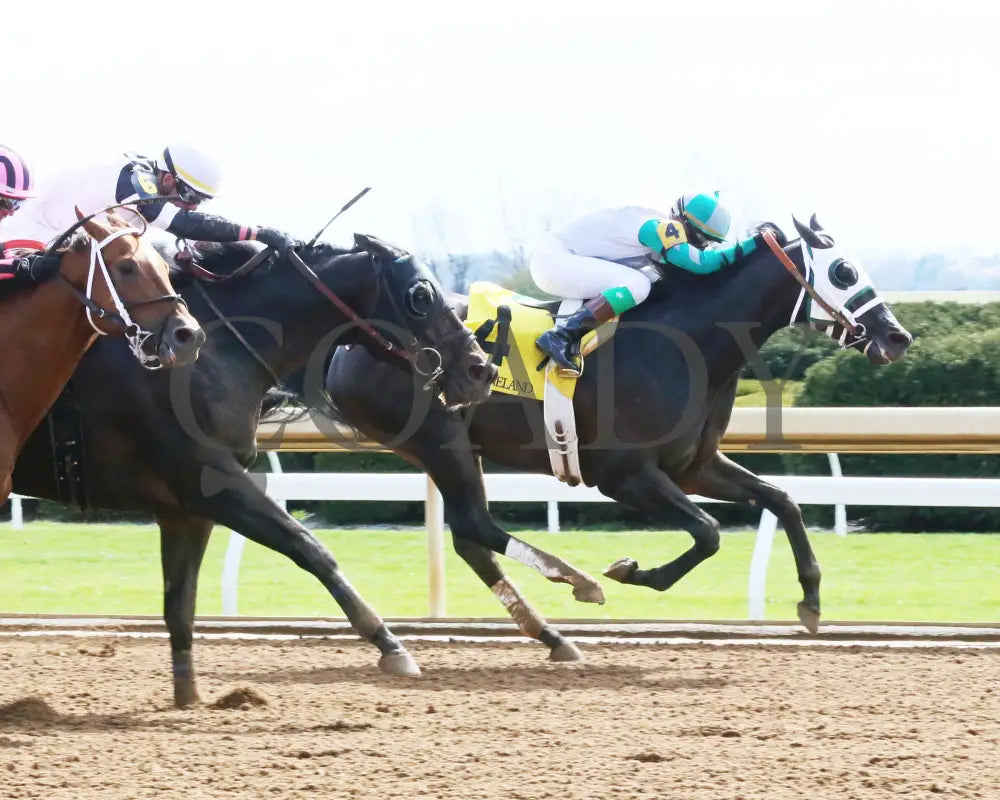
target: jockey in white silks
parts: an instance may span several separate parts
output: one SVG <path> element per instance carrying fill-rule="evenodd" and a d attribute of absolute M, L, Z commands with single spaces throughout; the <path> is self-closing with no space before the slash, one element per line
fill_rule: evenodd
<path fill-rule="evenodd" d="M 146 201 L 131 207 L 151 225 L 179 237 L 196 241 L 227 242 L 258 240 L 284 256 L 297 243 L 288 235 L 272 228 L 242 225 L 197 210 L 201 204 L 217 195 L 222 176 L 221 167 L 211 156 L 187 143 L 174 143 L 164 149 L 159 159 L 128 153 L 114 162 L 66 171 L 52 177 L 35 197 L 24 202 L 17 219 L 8 227 L 20 238 L 49 243 L 77 222 L 76 207 L 86 216 L 118 203 L 139 200 Z M 29 257 L 24 265 L 29 274 L 33 258 Z"/>
<path fill-rule="evenodd" d="M 530 265 L 532 278 L 541 290 L 555 296 L 587 301 L 580 310 L 540 336 L 535 344 L 566 374 L 580 375 L 580 368 L 573 360 L 572 349 L 588 331 L 643 302 L 649 296 L 652 280 L 640 269 L 651 264 L 670 264 L 697 274 L 712 273 L 731 265 L 755 250 L 764 226 L 781 234 L 775 226 L 764 223 L 750 237 L 727 245 L 721 244 L 729 233 L 731 217 L 716 193 L 683 194 L 668 214 L 637 206 L 620 207 L 590 213 L 545 236 L 533 253 Z"/>

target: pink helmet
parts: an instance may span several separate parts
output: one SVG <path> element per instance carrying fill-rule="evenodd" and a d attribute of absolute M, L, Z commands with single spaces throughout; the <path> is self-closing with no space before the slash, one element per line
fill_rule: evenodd
<path fill-rule="evenodd" d="M 16 199 L 25 199 L 34 196 L 34 190 L 33 171 L 25 160 L 18 154 L 7 146 L 0 144 L 0 196 Z"/>

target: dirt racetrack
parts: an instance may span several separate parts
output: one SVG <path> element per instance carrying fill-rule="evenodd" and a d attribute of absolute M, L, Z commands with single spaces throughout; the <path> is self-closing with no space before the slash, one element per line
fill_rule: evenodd
<path fill-rule="evenodd" d="M 550 666 L 541 647 L 519 643 L 408 643 L 425 674 L 418 680 L 392 679 L 377 672 L 375 649 L 359 642 L 316 639 L 281 641 L 198 640 L 194 643 L 204 706 L 183 712 L 172 708 L 168 646 L 162 638 L 0 637 L 0 797 L 7 798 L 423 798 L 678 798 L 684 800 L 1000 797 L 1000 649 L 662 645 L 582 645 L 589 662 L 579 666 Z"/>

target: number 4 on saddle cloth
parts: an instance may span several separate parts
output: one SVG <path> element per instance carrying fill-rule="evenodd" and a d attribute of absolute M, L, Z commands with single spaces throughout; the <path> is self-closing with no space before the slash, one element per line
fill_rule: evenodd
<path fill-rule="evenodd" d="M 555 323 L 555 316 L 569 316 L 582 305 L 582 300 L 542 301 L 521 295 L 490 282 L 476 282 L 471 285 L 465 323 L 498 368 L 498 376 L 493 384 L 493 391 L 542 402 L 550 458 L 554 476 L 575 487 L 581 480 L 573 399 L 578 377 L 561 374 L 549 360 L 542 371 L 537 367 L 544 356 L 535 345 L 535 340 Z M 616 318 L 585 334 L 580 343 L 580 360 L 612 338 L 617 326 Z"/>

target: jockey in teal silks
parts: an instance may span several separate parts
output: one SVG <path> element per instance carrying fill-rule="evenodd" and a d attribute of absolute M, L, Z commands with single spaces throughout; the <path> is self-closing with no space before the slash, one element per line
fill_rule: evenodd
<path fill-rule="evenodd" d="M 732 217 L 714 193 L 683 194 L 668 214 L 637 206 L 608 209 L 586 215 L 545 237 L 533 254 L 530 269 L 534 281 L 543 291 L 560 297 L 587 300 L 580 310 L 540 336 L 536 343 L 563 374 L 580 375 L 580 368 L 573 360 L 572 349 L 587 332 L 643 302 L 649 295 L 652 279 L 639 269 L 650 264 L 670 264 L 696 274 L 709 274 L 734 264 L 758 247 L 760 229 L 752 236 L 730 244 L 722 244 L 729 232 Z"/>

